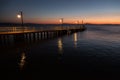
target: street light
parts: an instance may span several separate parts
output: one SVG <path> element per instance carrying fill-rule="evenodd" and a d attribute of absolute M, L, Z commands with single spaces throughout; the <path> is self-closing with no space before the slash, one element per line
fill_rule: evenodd
<path fill-rule="evenodd" d="M 78 20 L 74 23 L 79 24 L 79 20 Z"/>
<path fill-rule="evenodd" d="M 61 24 L 63 24 L 63 18 L 61 18 L 60 21 Z"/>
<path fill-rule="evenodd" d="M 21 15 L 19 14 L 16 16 L 19 18 L 21 18 Z"/>
<path fill-rule="evenodd" d="M 19 11 L 19 15 L 18 13 L 17 18 L 21 19 L 21 24 L 23 27 L 23 12 L 21 11 Z"/>
<path fill-rule="evenodd" d="M 19 11 L 18 15 L 17 13 L 17 18 L 21 19 L 21 25 L 24 33 L 24 29 L 23 20 L 23 12 L 21 11 Z"/>
<path fill-rule="evenodd" d="M 61 24 L 61 27 L 63 27 L 63 18 L 62 18 L 59 20 Z"/>

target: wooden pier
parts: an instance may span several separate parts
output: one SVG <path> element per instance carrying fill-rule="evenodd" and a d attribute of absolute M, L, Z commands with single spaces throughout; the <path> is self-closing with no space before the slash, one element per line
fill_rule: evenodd
<path fill-rule="evenodd" d="M 75 32 L 84 31 L 86 29 L 85 26 L 78 26 L 66 27 L 62 27 L 58 26 L 60 27 L 54 27 L 46 28 L 38 27 L 40 28 L 36 27 L 38 28 L 34 27 L 8 27 L 10 28 L 4 27 L 7 29 L 2 30 L 3 28 L 0 29 L 1 30 L 0 33 L 0 44 L 6 44 L 16 42 L 22 42 L 20 41 L 29 42 L 39 40 L 47 39 L 56 37 L 68 34 L 71 34 Z"/>

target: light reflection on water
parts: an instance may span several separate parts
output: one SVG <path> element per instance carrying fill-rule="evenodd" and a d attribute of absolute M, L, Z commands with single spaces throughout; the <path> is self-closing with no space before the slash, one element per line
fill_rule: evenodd
<path fill-rule="evenodd" d="M 74 47 L 77 48 L 77 44 L 78 38 L 77 33 L 72 34 L 74 35 Z"/>
<path fill-rule="evenodd" d="M 67 69 L 72 72 L 72 70 L 75 71 L 73 70 L 79 71 L 79 72 L 83 70 L 83 72 L 87 73 L 87 70 L 92 70 L 90 71 L 97 70 L 98 70 L 98 72 L 96 71 L 98 73 L 103 70 L 103 71 L 107 70 L 112 72 L 113 71 L 118 71 L 116 70 L 120 71 L 120 69 L 118 68 L 117 70 L 115 69 L 116 65 L 118 67 L 120 67 L 120 51 L 119 53 L 120 45 L 120 31 L 119 33 L 120 27 L 117 27 L 113 26 L 112 28 L 104 26 L 87 26 L 88 28 L 86 31 L 82 32 L 74 33 L 68 36 L 61 37 L 49 40 L 47 40 L 35 43 L 35 44 L 33 43 L 28 45 L 22 44 L 24 45 L 20 48 L 26 47 L 24 46 L 30 47 L 30 50 L 25 52 L 22 52 L 20 57 L 19 66 L 20 70 L 24 70 L 23 69 L 26 64 L 26 53 L 30 53 L 27 58 L 27 64 L 31 66 L 30 67 L 28 66 L 25 67 L 30 69 L 27 71 L 32 73 L 32 71 L 35 72 L 34 70 L 37 66 L 37 70 L 36 71 L 40 72 L 42 68 L 44 73 L 44 70 L 49 68 L 52 70 L 54 70 L 55 69 L 57 64 L 55 63 L 54 62 L 59 59 L 58 69 L 62 69 L 63 71 Z M 4 51 L 1 49 L 4 55 L 0 57 L 0 58 L 4 58 L 5 61 L 6 59 L 5 53 L 6 55 L 10 54 L 10 58 L 7 55 L 8 62 L 17 55 L 14 50 L 16 49 L 13 49 L 14 55 L 11 55 L 12 54 L 12 50 L 11 49 L 8 51 Z M 11 60 L 10 64 L 11 63 L 8 67 L 13 64 Z M 13 59 L 16 60 L 16 59 L 17 58 Z M 50 67 L 51 65 L 52 69 Z M 111 67 L 112 64 L 112 69 Z M 57 60 L 56 58 L 57 56 Z M 47 64 L 47 68 L 46 66 Z M 62 64 L 62 68 L 61 66 Z M 43 67 L 41 67 L 42 65 Z M 29 76 L 28 74 L 27 76 Z M 11 57 L 12 56 L 14 57 Z M 3 62 L 4 64 L 4 61 Z"/>
<path fill-rule="evenodd" d="M 24 52 L 23 52 L 20 57 L 21 57 L 19 65 L 20 69 L 21 70 L 22 70 L 26 62 L 26 56 Z"/>
<path fill-rule="evenodd" d="M 62 54 L 63 50 L 63 43 L 61 38 L 58 38 L 58 49 L 60 54 Z"/>

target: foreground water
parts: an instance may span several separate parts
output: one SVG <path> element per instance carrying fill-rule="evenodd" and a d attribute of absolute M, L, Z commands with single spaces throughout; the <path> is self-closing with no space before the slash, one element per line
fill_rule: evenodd
<path fill-rule="evenodd" d="M 63 36 L 47 40 L 42 40 L 34 42 L 29 44 L 25 43 L 20 43 L 12 45 L 4 46 L 0 46 L 0 70 L 2 75 L 0 76 L 4 76 L 4 80 L 6 79 L 17 80 L 34 80 L 39 79 L 46 78 L 49 76 L 53 78 L 57 77 L 58 78 L 63 78 L 63 76 L 68 78 L 75 77 L 83 78 L 87 79 L 94 78 L 112 78 L 116 77 L 112 75 L 118 75 L 118 72 L 120 72 L 120 43 L 120 26 L 106 25 L 105 26 L 101 25 L 86 25 L 87 29 L 86 31 Z"/>

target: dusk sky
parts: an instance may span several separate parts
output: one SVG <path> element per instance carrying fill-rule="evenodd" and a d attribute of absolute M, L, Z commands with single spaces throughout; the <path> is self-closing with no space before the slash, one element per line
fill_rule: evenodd
<path fill-rule="evenodd" d="M 116 24 L 120 24 L 120 0 L 0 0 L 0 22 L 20 22 L 20 19 L 19 19 L 15 16 L 22 10 L 24 14 L 24 22 L 27 23 L 59 23 L 59 19 L 62 18 L 64 18 L 64 22 L 67 23 L 74 23 L 78 20 L 81 22 L 83 19 L 85 23 L 98 23 L 102 24 L 107 23 Z"/>

